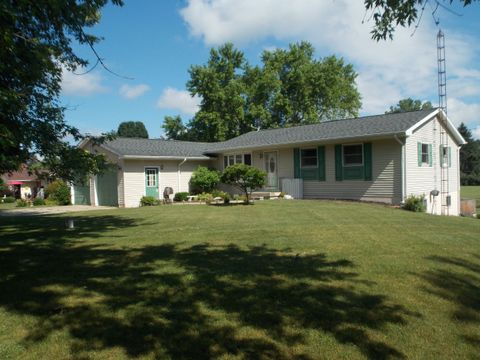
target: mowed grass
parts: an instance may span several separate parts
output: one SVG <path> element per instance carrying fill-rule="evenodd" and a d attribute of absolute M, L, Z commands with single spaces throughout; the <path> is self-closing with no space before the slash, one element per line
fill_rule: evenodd
<path fill-rule="evenodd" d="M 270 201 L 248 206 L 166 206 L 69 214 L 75 221 L 75 229 L 65 230 L 65 216 L 0 218 L 0 359 L 124 359 L 357 359 L 364 358 L 455 359 L 478 358 L 480 351 L 480 221 L 476 219 L 430 216 L 370 204 L 324 201 Z"/>
<path fill-rule="evenodd" d="M 462 186 L 461 189 L 461 198 L 464 199 L 475 199 L 476 201 L 477 209 L 480 208 L 480 186 Z"/>

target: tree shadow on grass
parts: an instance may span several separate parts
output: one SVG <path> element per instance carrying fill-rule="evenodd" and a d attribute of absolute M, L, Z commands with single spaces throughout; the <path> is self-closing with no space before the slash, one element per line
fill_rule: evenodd
<path fill-rule="evenodd" d="M 93 242 L 77 242 L 85 236 L 106 238 L 109 228 L 139 225 L 133 222 L 111 217 L 103 220 L 96 219 L 96 226 L 89 225 L 77 234 L 49 226 L 38 233 L 31 229 L 24 229 L 24 234 L 32 233 L 24 240 L 10 232 L 0 242 L 0 305 L 10 312 L 32 316 L 37 320 L 25 340 L 26 345 L 42 341 L 54 331 L 65 330 L 70 334 L 72 351 L 79 356 L 89 356 L 89 351 L 121 348 L 131 357 L 151 354 L 158 358 L 191 359 L 212 359 L 230 354 L 250 359 L 309 359 L 307 355 L 299 352 L 298 347 L 307 343 L 306 331 L 317 330 L 330 335 L 339 343 L 355 345 L 366 357 L 377 359 L 404 356 L 399 350 L 383 341 L 374 339 L 375 333 L 383 330 L 387 324 L 405 324 L 407 316 L 416 316 L 400 305 L 392 303 L 386 296 L 359 289 L 366 286 L 354 271 L 354 264 L 346 259 L 331 260 L 324 254 L 299 256 L 286 249 L 278 251 L 264 245 L 251 247 L 198 245 L 193 246 L 168 244 L 127 249 Z"/>
<path fill-rule="evenodd" d="M 480 326 L 480 261 L 473 260 L 473 261 L 455 257 L 430 256 L 427 259 L 442 267 L 426 272 L 420 276 L 430 285 L 423 289 L 427 292 L 450 302 L 455 305 L 455 309 L 451 315 L 453 320 L 467 324 L 471 324 Z M 470 334 L 461 335 L 465 342 L 475 347 L 480 351 L 480 336 Z M 479 255 L 473 255 L 473 258 L 480 260 Z"/>

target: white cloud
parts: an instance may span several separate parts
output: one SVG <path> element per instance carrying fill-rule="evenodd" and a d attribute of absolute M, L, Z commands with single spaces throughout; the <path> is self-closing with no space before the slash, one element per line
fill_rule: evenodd
<path fill-rule="evenodd" d="M 455 98 L 449 98 L 448 101 L 448 116 L 456 126 L 463 122 L 469 127 L 476 126 L 480 126 L 480 104 L 477 103 L 469 104 Z"/>
<path fill-rule="evenodd" d="M 191 35 L 202 39 L 207 45 L 214 46 L 230 41 L 240 45 L 272 38 L 290 42 L 304 39 L 312 42 L 320 56 L 332 54 L 345 57 L 346 61 L 353 63 L 359 75 L 357 81 L 363 104 L 362 113 L 382 113 L 403 98 L 409 97 L 430 100 L 435 104 L 437 97 L 437 72 L 436 35 L 437 29 L 429 17 L 425 16 L 415 34 L 411 37 L 413 29 L 398 28 L 393 41 L 384 41 L 376 42 L 370 38 L 373 20 L 362 23 L 365 13 L 363 1 L 336 0 L 330 1 L 305 0 L 301 1 L 282 0 L 190 0 L 180 12 L 190 31 Z M 479 70 L 476 60 L 479 50 L 475 39 L 471 39 L 450 29 L 445 29 L 447 50 L 447 73 L 450 85 L 448 97 L 476 96 L 480 90 Z"/>
<path fill-rule="evenodd" d="M 163 92 L 157 102 L 157 106 L 160 108 L 175 110 L 179 111 L 183 114 L 188 115 L 194 115 L 198 111 L 198 107 L 201 101 L 200 97 L 196 96 L 192 97 L 189 92 L 184 90 L 179 90 L 171 87 L 167 87 Z"/>
<path fill-rule="evenodd" d="M 64 95 L 82 96 L 89 96 L 98 93 L 106 92 L 108 89 L 102 85 L 102 78 L 100 74 L 96 72 L 89 73 L 82 75 L 77 75 L 63 68 L 62 71 L 62 84 L 61 82 L 62 91 Z M 79 68 L 76 72 L 81 73 L 83 69 Z"/>
<path fill-rule="evenodd" d="M 120 95 L 125 98 L 128 99 L 133 99 L 141 96 L 145 93 L 150 90 L 150 86 L 146 84 L 141 84 L 137 85 L 122 85 L 119 91 Z"/>

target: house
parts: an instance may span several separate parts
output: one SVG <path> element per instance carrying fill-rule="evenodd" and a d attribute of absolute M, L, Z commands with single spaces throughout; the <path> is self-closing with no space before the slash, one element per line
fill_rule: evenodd
<path fill-rule="evenodd" d="M 94 205 L 112 205 L 124 207 L 137 207 L 142 196 L 149 195 L 161 198 L 164 187 L 172 187 L 176 192 L 189 190 L 189 180 L 193 172 L 200 164 L 222 170 L 227 166 L 238 163 L 252 165 L 267 172 L 267 184 L 264 191 L 284 191 L 288 188 L 298 197 L 309 199 L 345 199 L 400 204 L 410 195 L 424 195 L 428 213 L 458 215 L 460 202 L 459 179 L 459 148 L 466 142 L 442 110 L 436 109 L 331 121 L 287 128 L 253 131 L 223 142 L 211 143 L 202 143 L 154 139 L 135 139 L 119 138 L 95 147 L 87 140 L 78 145 L 87 150 L 105 153 L 112 164 L 112 169 L 105 174 L 92 178 L 86 187 L 74 187 L 74 193 L 82 192 L 82 196 L 76 197 Z"/>
<path fill-rule="evenodd" d="M 2 178 L 12 196 L 18 199 L 21 198 L 32 198 L 36 197 L 40 189 L 44 188 L 47 184 L 46 180 L 39 178 L 35 173 L 29 172 L 27 164 L 22 164 L 18 171 L 3 174 Z"/>

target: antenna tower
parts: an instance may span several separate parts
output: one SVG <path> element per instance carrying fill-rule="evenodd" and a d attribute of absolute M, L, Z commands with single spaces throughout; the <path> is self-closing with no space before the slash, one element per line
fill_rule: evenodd
<path fill-rule="evenodd" d="M 437 35 L 437 52 L 438 74 L 438 87 L 439 107 L 445 114 L 440 116 L 440 152 L 438 157 L 440 161 L 440 189 L 441 211 L 441 215 L 449 215 L 449 209 L 451 202 L 449 191 L 449 174 L 448 170 L 450 165 L 451 158 L 450 149 L 448 144 L 449 136 L 447 132 L 447 100 L 446 77 L 445 41 L 444 34 L 440 28 Z"/>

